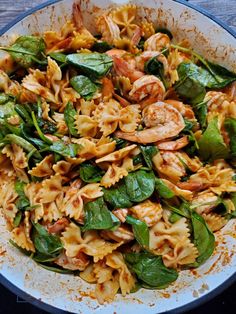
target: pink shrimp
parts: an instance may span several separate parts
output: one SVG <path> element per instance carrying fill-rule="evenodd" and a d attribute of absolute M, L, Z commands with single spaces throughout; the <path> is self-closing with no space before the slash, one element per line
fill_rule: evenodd
<path fill-rule="evenodd" d="M 157 51 L 161 52 L 164 48 L 168 48 L 170 45 L 170 38 L 165 34 L 161 33 L 157 33 L 151 36 L 145 41 L 144 45 L 144 49 L 146 50 Z"/>
<path fill-rule="evenodd" d="M 119 131 L 116 132 L 116 137 L 125 139 L 129 141 L 146 144 L 148 143 L 152 143 L 172 137 L 177 135 L 181 132 L 185 125 L 182 115 L 173 107 L 163 102 L 157 102 L 150 105 L 143 110 L 142 114 L 144 122 L 147 128 L 143 130 L 130 133 L 127 133 Z"/>
<path fill-rule="evenodd" d="M 65 269 L 74 270 L 78 270 L 83 271 L 88 265 L 90 261 L 88 256 L 82 252 L 79 252 L 76 257 L 68 257 L 64 252 L 60 254 L 60 255 L 54 262 Z"/>
<path fill-rule="evenodd" d="M 49 233 L 55 233 L 57 234 L 64 230 L 65 230 L 65 229 L 69 224 L 69 222 L 67 218 L 64 217 L 58 220 L 53 224 L 48 226 L 47 227 Z"/>
<path fill-rule="evenodd" d="M 168 150 L 173 151 L 178 150 L 188 145 L 189 141 L 187 136 L 184 136 L 174 141 L 170 141 L 160 142 L 156 143 L 156 146 L 161 150 Z"/>
<path fill-rule="evenodd" d="M 129 62 L 121 58 L 114 55 L 113 58 L 114 63 L 114 67 L 115 73 L 119 76 L 125 76 L 129 78 L 131 82 L 135 82 L 138 79 L 145 75 L 144 73 L 140 71 L 135 69 L 135 62 L 131 62 L 135 60 L 129 60 Z"/>
<path fill-rule="evenodd" d="M 163 100 L 165 91 L 165 88 L 163 84 L 160 79 L 153 75 L 144 75 L 135 81 L 131 90 L 129 93 L 130 98 L 134 101 L 139 103 L 141 101 L 150 97 L 152 97 L 152 98 L 156 100 L 154 101 Z"/>
<path fill-rule="evenodd" d="M 195 119 L 195 117 L 194 113 L 192 109 L 189 105 L 186 105 L 182 102 L 176 100 L 170 99 L 166 99 L 165 102 L 171 105 L 175 108 L 185 117 L 189 119 Z"/>

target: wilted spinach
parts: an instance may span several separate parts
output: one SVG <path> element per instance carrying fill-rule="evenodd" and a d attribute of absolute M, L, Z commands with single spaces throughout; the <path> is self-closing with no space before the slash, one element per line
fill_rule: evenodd
<path fill-rule="evenodd" d="M 19 197 L 18 198 L 15 204 L 17 208 L 21 211 L 29 210 L 30 208 L 30 204 L 29 200 L 26 196 L 24 191 L 25 183 L 21 181 L 16 181 L 15 186 L 14 185 L 15 190 Z"/>
<path fill-rule="evenodd" d="M 155 177 L 152 171 L 148 172 L 143 170 L 138 170 L 136 171 L 131 173 L 127 176 L 125 177 L 124 182 L 125 180 L 126 190 L 127 194 L 131 202 L 139 202 L 143 201 L 148 198 L 153 194 L 155 186 Z"/>
<path fill-rule="evenodd" d="M 103 197 L 101 197 L 93 201 L 86 203 L 84 207 L 85 211 L 85 222 L 83 227 L 82 228 L 83 231 L 90 230 L 102 230 L 111 229 L 113 226 L 113 221 L 111 215 L 112 214 L 108 209 L 106 204 L 103 199 Z"/>
<path fill-rule="evenodd" d="M 71 143 L 66 143 L 61 140 L 54 142 L 53 143 L 53 144 L 49 146 L 49 150 L 58 154 L 65 157 L 76 157 L 79 150 L 81 146 L 82 145 Z"/>
<path fill-rule="evenodd" d="M 154 57 L 150 59 L 146 62 L 145 63 L 144 69 L 145 73 L 157 76 L 163 83 L 166 89 L 169 85 L 167 80 L 165 76 L 164 66 L 162 62 L 160 60 L 159 61 L 157 56 Z"/>
<path fill-rule="evenodd" d="M 131 224 L 132 226 L 132 228 L 135 238 L 140 245 L 147 248 L 149 247 L 149 231 L 148 227 L 146 223 L 135 218 L 131 216 L 127 216 L 126 219 L 126 223 Z"/>
<path fill-rule="evenodd" d="M 186 63 L 182 62 L 178 67 L 177 70 L 179 78 L 179 79 L 174 86 L 175 89 L 179 96 L 195 104 L 200 102 L 204 99 L 206 92 L 205 86 L 206 86 L 208 79 L 207 77 L 208 73 L 207 71 L 199 67 L 193 63 Z"/>
<path fill-rule="evenodd" d="M 0 93 L 0 118 L 5 118 L 16 115 L 17 114 L 15 110 L 15 99 L 12 97 L 6 94 L 2 93 Z"/>
<path fill-rule="evenodd" d="M 72 103 L 70 102 L 68 102 L 65 108 L 64 113 L 64 118 L 70 134 L 75 137 L 79 136 L 78 135 L 78 133 L 75 127 L 75 117 L 77 113 L 77 112 L 74 107 Z"/>
<path fill-rule="evenodd" d="M 126 191 L 126 187 L 123 180 L 122 181 L 108 189 L 106 188 L 103 189 L 105 201 L 109 203 L 113 208 L 128 208 L 132 206 L 133 204 L 129 198 Z"/>
<path fill-rule="evenodd" d="M 202 128 L 205 128 L 207 123 L 207 107 L 208 109 L 207 105 L 208 101 L 203 101 L 199 103 L 194 105 L 193 108 L 195 112 L 197 118 Z"/>
<path fill-rule="evenodd" d="M 38 252 L 49 258 L 50 257 L 54 258 L 60 254 L 63 248 L 62 244 L 59 237 L 55 235 L 49 233 L 43 226 L 38 223 L 36 223 L 32 222 L 33 226 L 33 232 L 32 237 L 34 245 L 37 251 Z"/>
<path fill-rule="evenodd" d="M 126 262 L 131 270 L 136 273 L 137 277 L 141 282 L 144 287 L 155 289 L 161 289 L 166 287 L 173 282 L 178 278 L 178 273 L 176 270 L 168 268 L 163 264 L 162 257 L 146 252 L 141 253 L 128 253 L 124 255 Z"/>
<path fill-rule="evenodd" d="M 167 186 L 163 181 L 163 180 L 159 178 L 155 178 L 155 188 L 158 193 L 160 197 L 167 199 L 171 198 L 175 196 L 174 192 L 170 190 Z"/>
<path fill-rule="evenodd" d="M 118 150 L 125 147 L 126 146 L 128 142 L 126 140 L 115 137 L 113 137 L 113 139 L 116 143 L 116 149 Z"/>
<path fill-rule="evenodd" d="M 214 235 L 209 229 L 204 219 L 194 211 L 192 211 L 191 214 L 191 219 L 193 234 L 193 241 L 196 248 L 198 249 L 199 255 L 194 263 L 189 266 L 196 267 L 197 267 L 204 263 L 212 254 L 214 250 L 215 244 L 215 239 Z"/>
<path fill-rule="evenodd" d="M 66 64 L 66 59 L 67 55 L 64 54 L 59 52 L 53 52 L 49 53 L 49 56 L 58 62 L 62 64 Z"/>
<path fill-rule="evenodd" d="M 9 52 L 9 53 L 15 61 L 16 63 L 25 68 L 27 68 L 31 67 L 34 63 L 45 64 L 47 63 L 44 56 L 46 45 L 43 39 L 39 37 L 26 35 L 18 37 L 14 44 L 9 47 L 10 48 L 4 47 L 0 47 L 0 49 Z"/>
<path fill-rule="evenodd" d="M 226 158 L 228 155 L 229 151 L 225 143 L 218 127 L 218 118 L 214 117 L 209 123 L 207 128 L 201 137 L 198 142 L 199 148 L 199 153 L 202 159 L 205 160 L 214 160 L 222 158 Z"/>
<path fill-rule="evenodd" d="M 79 76 L 75 76 L 70 79 L 70 83 L 74 90 L 76 90 L 80 95 L 80 96 L 86 100 L 91 100 L 93 96 L 96 92 L 97 90 L 97 86 L 87 77 L 83 75 L 77 75 Z"/>
<path fill-rule="evenodd" d="M 84 182 L 89 183 L 96 182 L 100 182 L 105 172 L 102 170 L 96 165 L 94 165 L 90 162 L 83 162 L 80 166 L 79 170 L 80 176 L 80 177 Z"/>
<path fill-rule="evenodd" d="M 236 119 L 232 118 L 226 118 L 224 122 L 224 126 L 229 136 L 230 140 L 230 153 L 231 157 L 235 158 L 236 156 Z"/>
<path fill-rule="evenodd" d="M 141 145 L 139 146 L 143 157 L 146 163 L 147 166 L 151 171 L 152 167 L 152 159 L 158 152 L 158 150 L 156 146 L 152 145 L 151 147 L 151 145 L 143 146 Z"/>
<path fill-rule="evenodd" d="M 93 51 L 99 52 L 100 53 L 104 53 L 109 50 L 112 49 L 112 46 L 105 41 L 98 41 L 94 43 L 91 49 Z"/>
<path fill-rule="evenodd" d="M 236 80 L 236 74 L 217 64 L 211 62 L 203 58 L 202 56 L 195 52 L 187 48 L 176 45 L 171 45 L 173 49 L 174 48 L 187 53 L 191 54 L 201 62 L 204 68 L 201 70 L 204 70 L 206 79 L 204 83 L 205 86 L 212 89 L 219 89 L 224 87 Z M 203 78 L 199 78 L 200 82 Z"/>
<path fill-rule="evenodd" d="M 92 79 L 98 79 L 106 75 L 112 66 L 113 63 L 112 58 L 105 54 L 98 53 L 94 52 L 95 53 L 81 53 L 71 54 L 67 56 L 67 62 L 73 65 L 79 69 L 84 75 L 86 75 Z"/>

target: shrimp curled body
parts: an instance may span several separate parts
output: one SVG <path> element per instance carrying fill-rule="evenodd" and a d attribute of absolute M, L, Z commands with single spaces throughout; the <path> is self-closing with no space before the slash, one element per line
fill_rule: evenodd
<path fill-rule="evenodd" d="M 145 144 L 152 143 L 172 137 L 177 135 L 184 129 L 185 125 L 182 115 L 175 108 L 170 105 L 163 102 L 157 102 L 150 105 L 143 110 L 142 114 L 144 122 L 147 128 L 143 130 L 130 133 L 126 133 L 119 131 L 116 132 L 116 137 L 124 139 L 133 142 L 141 143 Z"/>

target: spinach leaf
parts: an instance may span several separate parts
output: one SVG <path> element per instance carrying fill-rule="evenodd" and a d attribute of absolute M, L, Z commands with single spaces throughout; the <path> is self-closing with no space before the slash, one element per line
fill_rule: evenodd
<path fill-rule="evenodd" d="M 62 244 L 59 237 L 55 235 L 50 234 L 43 226 L 38 223 L 36 223 L 32 222 L 34 228 L 33 229 L 33 236 L 32 234 L 33 242 L 35 247 L 38 252 L 45 255 L 45 256 L 52 257 L 58 256 L 61 252 L 63 248 Z"/>
<path fill-rule="evenodd" d="M 18 227 L 20 224 L 22 220 L 23 216 L 21 211 L 18 211 L 14 219 L 13 224 L 14 227 Z"/>
<path fill-rule="evenodd" d="M 44 134 L 40 128 L 34 112 L 34 111 L 31 112 L 32 116 L 32 120 L 35 127 L 41 140 L 48 144 L 52 144 L 52 141 L 44 135 Z"/>
<path fill-rule="evenodd" d="M 116 143 L 116 149 L 118 150 L 125 147 L 126 146 L 128 142 L 126 140 L 115 137 L 113 137 L 113 139 Z"/>
<path fill-rule="evenodd" d="M 148 227 L 146 223 L 135 218 L 131 216 L 127 216 L 126 219 L 126 223 L 131 224 L 135 238 L 140 245 L 147 248 L 149 247 L 149 231 Z"/>
<path fill-rule="evenodd" d="M 185 127 L 182 132 L 184 133 L 188 133 L 192 130 L 195 125 L 195 123 L 190 120 L 189 121 L 186 117 L 185 119 L 184 117 Z"/>
<path fill-rule="evenodd" d="M 207 105 L 208 101 L 203 101 L 193 106 L 193 108 L 197 117 L 198 120 L 202 128 L 205 128 L 207 123 L 207 107 L 208 109 Z"/>
<path fill-rule="evenodd" d="M 80 95 L 80 96 L 86 100 L 91 100 L 96 92 L 97 90 L 97 86 L 87 77 L 83 75 L 77 75 L 79 76 L 75 76 L 70 79 L 70 83 L 74 90 L 76 90 Z"/>
<path fill-rule="evenodd" d="M 138 49 L 143 50 L 144 50 L 144 48 L 145 38 L 143 37 L 142 36 L 137 46 Z"/>
<path fill-rule="evenodd" d="M 145 73 L 157 76 L 163 83 L 166 89 L 169 85 L 165 77 L 164 66 L 162 62 L 157 59 L 158 57 L 156 56 L 150 59 L 146 62 L 145 63 L 144 69 Z"/>
<path fill-rule="evenodd" d="M 23 138 L 14 134 L 7 134 L 3 140 L 6 143 L 14 143 L 22 147 L 26 152 L 30 152 L 34 151 L 34 156 L 39 159 L 42 159 L 42 157 L 35 147 L 29 142 L 27 141 Z"/>
<path fill-rule="evenodd" d="M 113 221 L 111 216 L 111 212 L 108 209 L 102 197 L 99 198 L 93 201 L 86 203 L 85 208 L 84 206 L 85 212 L 85 223 L 83 227 L 82 228 L 83 231 L 90 230 L 102 230 L 109 229 L 113 227 Z"/>
<path fill-rule="evenodd" d="M 30 205 L 30 203 L 28 199 L 25 194 L 24 189 L 24 188 L 26 184 L 24 182 L 20 181 L 16 181 L 15 186 L 14 185 L 15 190 L 19 197 L 16 201 L 16 203 L 15 204 L 18 209 L 22 211 L 27 210 L 27 206 L 28 208 Z"/>
<path fill-rule="evenodd" d="M 219 118 L 215 117 L 209 123 L 207 128 L 201 137 L 198 142 L 199 148 L 199 153 L 203 160 L 214 160 L 222 158 L 225 159 L 228 155 L 229 151 L 218 128 L 218 119 Z"/>
<path fill-rule="evenodd" d="M 204 85 L 209 88 L 217 89 L 222 88 L 226 86 L 236 80 L 236 74 L 217 64 L 211 62 L 203 58 L 202 56 L 195 52 L 187 48 L 171 44 L 172 48 L 191 54 L 197 58 L 203 65 L 204 67 L 202 70 L 205 72 L 207 80 L 206 80 Z"/>
<path fill-rule="evenodd" d="M 38 125 L 42 131 L 44 133 L 48 133 L 52 134 L 55 133 L 57 129 L 56 124 L 55 124 L 50 121 L 44 120 L 42 116 L 43 113 L 41 105 L 41 100 L 39 100 L 35 109 L 36 109 L 35 112 L 36 120 Z M 31 108 L 31 115 L 34 114 L 34 110 L 33 112 Z"/>
<path fill-rule="evenodd" d="M 78 152 L 80 148 L 80 146 L 79 144 L 69 143 L 65 143 L 61 140 L 58 141 L 54 142 L 53 143 L 53 144 L 49 146 L 49 150 L 58 154 L 65 157 L 76 157 Z"/>
<path fill-rule="evenodd" d="M 68 102 L 65 108 L 64 113 L 64 118 L 70 134 L 75 137 L 79 136 L 78 135 L 78 133 L 75 127 L 75 117 L 77 113 L 77 112 L 74 108 L 73 104 L 70 102 Z"/>
<path fill-rule="evenodd" d="M 208 72 L 205 70 L 199 67 L 193 63 L 186 63 L 182 62 L 178 67 L 177 70 L 179 78 L 179 79 L 174 86 L 175 89 L 179 96 L 191 102 L 192 103 L 197 103 L 202 102 L 204 98 L 206 93 L 205 85 L 206 86 L 208 80 L 207 75 L 208 77 Z"/>
<path fill-rule="evenodd" d="M 160 178 L 155 178 L 155 188 L 161 198 L 169 199 L 175 196 L 175 195 L 166 185 L 163 181 L 164 180 L 158 179 Z"/>
<path fill-rule="evenodd" d="M 93 51 L 99 52 L 100 53 L 104 53 L 109 50 L 112 49 L 112 46 L 105 41 L 98 41 L 94 43 L 91 49 Z"/>
<path fill-rule="evenodd" d="M 134 156 L 133 159 L 133 163 L 134 165 L 143 164 L 144 162 L 143 156 L 141 152 L 140 154 Z"/>
<path fill-rule="evenodd" d="M 223 88 L 231 83 L 236 80 L 236 74 L 219 65 L 206 60 L 202 57 L 201 57 L 200 61 L 204 64 L 205 68 L 208 70 L 211 75 L 207 84 L 207 87 L 213 89 L 218 89 Z"/>
<path fill-rule="evenodd" d="M 142 285 L 147 285 L 152 288 L 161 289 L 167 286 L 173 282 L 178 278 L 178 273 L 176 270 L 168 268 L 163 264 L 162 257 L 160 256 L 153 255 L 144 251 L 143 253 L 128 253 L 124 255 L 126 261 L 130 269 L 135 272 L 138 278 L 142 283 Z"/>
<path fill-rule="evenodd" d="M 226 118 L 224 122 L 224 126 L 229 136 L 230 140 L 230 152 L 232 157 L 236 157 L 236 119 L 232 118 Z"/>
<path fill-rule="evenodd" d="M 52 52 L 48 54 L 50 55 L 49 56 L 53 59 L 60 63 L 64 64 L 66 63 L 66 59 L 67 55 L 64 54 L 59 52 Z"/>
<path fill-rule="evenodd" d="M 199 254 L 199 255 L 194 263 L 189 266 L 197 267 L 204 263 L 212 254 L 214 250 L 215 244 L 215 239 L 214 235 L 209 229 L 204 219 L 194 211 L 193 210 L 191 214 L 191 218 L 193 233 L 193 240 L 194 244 L 198 250 Z"/>
<path fill-rule="evenodd" d="M 3 93 L 1 93 L 0 96 L 0 118 L 6 118 L 17 114 L 15 110 L 15 102 L 14 98 L 10 96 Z"/>
<path fill-rule="evenodd" d="M 26 35 L 24 36 L 20 36 L 15 42 L 15 43 L 8 48 L 2 47 L 0 49 L 9 52 L 9 53 L 15 61 L 17 63 L 21 66 L 25 68 L 27 68 L 31 67 L 34 63 L 37 63 L 42 64 L 40 63 L 46 64 L 46 62 L 42 60 L 43 58 L 44 52 L 45 54 L 46 45 L 43 39 L 39 37 Z"/>
<path fill-rule="evenodd" d="M 86 75 L 92 79 L 98 79 L 106 75 L 111 68 L 113 63 L 112 58 L 105 54 L 102 54 L 94 52 L 95 53 L 81 53 L 71 54 L 67 56 L 67 62 L 71 64 L 78 68 L 84 75 Z"/>
<path fill-rule="evenodd" d="M 151 171 L 152 167 L 152 159 L 158 152 L 158 151 L 157 147 L 153 145 L 147 146 L 143 146 L 141 145 L 139 146 L 143 157 L 146 163 L 147 166 Z"/>
<path fill-rule="evenodd" d="M 103 190 L 104 194 L 104 198 L 106 202 L 110 204 L 113 208 L 128 208 L 132 206 L 133 204 L 130 200 L 128 196 L 126 191 L 126 187 L 123 180 L 122 181 L 108 189 L 104 188 Z"/>
<path fill-rule="evenodd" d="M 152 171 L 148 172 L 143 170 L 138 170 L 136 171 L 131 173 L 127 176 L 126 176 L 124 180 L 125 182 L 127 194 L 131 202 L 139 202 L 143 201 L 148 198 L 153 194 L 155 186 L 155 177 Z"/>
<path fill-rule="evenodd" d="M 89 183 L 96 182 L 100 182 L 100 181 L 103 176 L 105 172 L 102 170 L 97 166 L 89 162 L 83 162 L 80 166 L 79 170 L 80 174 L 80 177 L 84 182 Z"/>
<path fill-rule="evenodd" d="M 26 122 L 28 126 L 33 126 L 33 122 L 31 116 L 24 105 L 20 104 L 16 104 L 15 106 L 15 110 L 22 119 Z"/>

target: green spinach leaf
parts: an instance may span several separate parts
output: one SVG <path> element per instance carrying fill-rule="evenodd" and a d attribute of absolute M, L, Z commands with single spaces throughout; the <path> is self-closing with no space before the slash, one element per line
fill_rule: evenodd
<path fill-rule="evenodd" d="M 65 157 L 76 157 L 78 152 L 80 148 L 80 145 L 78 144 L 70 143 L 66 143 L 61 140 L 58 140 L 60 141 L 53 142 L 53 144 L 49 146 L 49 150 L 58 154 Z"/>
<path fill-rule="evenodd" d="M 135 238 L 140 245 L 147 248 L 149 247 L 149 231 L 148 227 L 146 223 L 135 218 L 131 216 L 127 216 L 126 219 L 126 223 L 131 224 Z"/>
<path fill-rule="evenodd" d="M 151 171 L 152 167 L 152 159 L 158 152 L 158 151 L 157 147 L 153 145 L 145 146 L 139 145 L 141 146 L 139 146 L 143 157 L 146 163 L 147 166 Z"/>
<path fill-rule="evenodd" d="M 49 53 L 49 56 L 58 62 L 64 64 L 66 63 L 66 59 L 67 55 L 64 54 L 59 52 L 53 52 Z"/>
<path fill-rule="evenodd" d="M 65 108 L 64 113 L 64 118 L 70 134 L 75 137 L 78 137 L 78 133 L 75 127 L 75 117 L 77 113 L 77 112 L 74 107 L 72 103 L 70 102 L 68 102 Z"/>
<path fill-rule="evenodd" d="M 36 223 L 32 222 L 34 228 L 33 229 L 33 234 L 32 236 L 34 245 L 37 251 L 38 252 L 45 255 L 45 256 L 52 257 L 58 256 L 61 252 L 63 248 L 62 244 L 59 237 L 55 235 L 50 234 L 43 226 L 38 223 Z"/>
<path fill-rule="evenodd" d="M 209 229 L 204 219 L 194 211 L 192 211 L 191 215 L 191 219 L 193 234 L 193 240 L 194 244 L 198 250 L 199 254 L 199 255 L 194 263 L 189 266 L 197 267 L 204 263 L 212 254 L 214 250 L 215 244 L 215 239 L 214 235 Z"/>
<path fill-rule="evenodd" d="M 138 278 L 142 283 L 142 285 L 148 286 L 153 288 L 160 289 L 166 287 L 173 282 L 178 278 L 178 273 L 176 270 L 168 268 L 163 264 L 162 257 L 160 256 L 153 255 L 144 251 L 143 253 L 128 253 L 124 255 L 126 261 L 130 269 L 135 272 Z"/>
<path fill-rule="evenodd" d="M 207 105 L 208 101 L 203 101 L 193 106 L 193 108 L 197 117 L 198 120 L 202 128 L 205 129 L 207 122 Z"/>
<path fill-rule="evenodd" d="M 205 70 L 199 67 L 193 63 L 186 63 L 182 62 L 178 67 L 177 70 L 179 78 L 179 79 L 174 86 L 175 89 L 179 96 L 191 102 L 192 103 L 197 103 L 202 102 L 204 98 L 206 93 L 205 85 L 206 86 L 208 79 L 208 72 Z"/>
<path fill-rule="evenodd" d="M 15 99 L 12 97 L 6 94 L 2 93 L 0 93 L 0 118 L 6 118 L 17 114 L 15 110 Z"/>
<path fill-rule="evenodd" d="M 85 223 L 83 227 L 82 228 L 83 231 L 90 230 L 102 230 L 111 229 L 113 226 L 113 221 L 111 216 L 111 212 L 108 209 L 106 204 L 103 199 L 103 197 L 101 197 L 93 201 L 86 203 L 85 208 L 84 206 L 85 212 Z"/>
<path fill-rule="evenodd" d="M 113 63 L 112 58 L 105 54 L 102 54 L 94 52 L 95 53 L 81 53 L 71 54 L 67 56 L 67 62 L 71 64 L 78 68 L 84 75 L 86 75 L 92 79 L 98 79 L 106 75 L 111 68 Z"/>
<path fill-rule="evenodd" d="M 9 52 L 9 53 L 15 61 L 17 63 L 21 66 L 25 68 L 27 68 L 31 67 L 34 63 L 45 64 L 46 64 L 46 61 L 42 59 L 44 59 L 44 55 L 46 47 L 46 45 L 43 39 L 39 37 L 26 35 L 24 36 L 20 36 L 15 42 L 15 43 L 8 48 L 4 47 L 1 47 L 0 49 Z"/>
<path fill-rule="evenodd" d="M 150 59 L 146 62 L 145 63 L 144 69 L 145 73 L 157 76 L 163 83 L 166 89 L 167 88 L 169 87 L 169 84 L 165 76 L 164 66 L 162 62 L 158 60 L 158 57 L 156 56 Z"/>
<path fill-rule="evenodd" d="M 203 160 L 214 160 L 222 158 L 227 158 L 229 151 L 229 150 L 225 143 L 218 127 L 218 119 L 219 118 L 215 117 L 209 123 L 207 128 L 201 137 L 198 142 L 199 148 L 199 153 Z"/>
<path fill-rule="evenodd" d="M 143 201 L 148 198 L 153 194 L 155 186 L 155 177 L 153 172 L 152 171 L 148 172 L 143 170 L 138 170 L 136 171 L 131 173 L 127 176 L 126 176 L 124 180 L 125 182 L 127 194 L 131 202 L 139 202 Z"/>
<path fill-rule="evenodd" d="M 22 211 L 26 210 L 30 207 L 30 203 L 28 199 L 25 194 L 24 189 L 24 188 L 26 184 L 24 182 L 20 181 L 16 181 L 15 186 L 14 185 L 15 190 L 19 197 L 16 201 L 16 203 L 15 204 L 18 209 Z"/>
<path fill-rule="evenodd" d="M 230 152 L 232 157 L 235 158 L 236 156 L 236 119 L 232 118 L 226 118 L 224 122 L 224 126 L 229 136 L 230 140 Z"/>
<path fill-rule="evenodd" d="M 130 200 L 128 194 L 127 196 L 126 187 L 123 180 L 122 181 L 112 187 L 108 189 L 104 188 L 103 190 L 104 194 L 104 198 L 106 202 L 110 204 L 113 208 L 128 208 L 132 206 L 133 204 Z"/>
<path fill-rule="evenodd" d="M 105 173 L 103 170 L 102 170 L 97 166 L 89 162 L 83 162 L 80 166 L 79 170 L 80 174 L 80 177 L 84 182 L 89 183 L 96 182 L 100 182 L 101 180 L 101 179 Z"/>
<path fill-rule="evenodd" d="M 163 181 L 162 179 L 156 178 L 155 179 L 155 188 L 158 193 L 160 197 L 167 199 L 169 199 L 175 196 L 174 192 L 169 189 Z"/>
<path fill-rule="evenodd" d="M 109 50 L 113 48 L 113 46 L 112 46 L 105 41 L 99 41 L 95 42 L 91 49 L 93 51 L 99 52 L 100 53 L 104 53 Z"/>
<path fill-rule="evenodd" d="M 80 96 L 86 100 L 91 100 L 96 92 L 97 90 L 97 86 L 87 77 L 83 75 L 77 75 L 79 76 L 75 76 L 70 79 L 70 83 L 74 90 L 76 90 L 80 95 Z"/>

